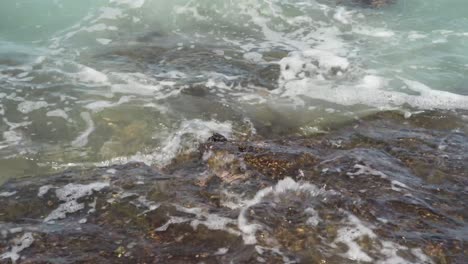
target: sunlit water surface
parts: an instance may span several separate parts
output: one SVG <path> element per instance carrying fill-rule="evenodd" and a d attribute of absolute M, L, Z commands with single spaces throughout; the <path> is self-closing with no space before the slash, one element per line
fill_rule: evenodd
<path fill-rule="evenodd" d="M 467 121 L 462 111 L 468 110 L 468 2 L 463 0 L 397 0 L 387 6 L 373 8 L 350 1 L 318 0 L 241 0 L 237 1 L 187 0 L 61 0 L 25 1 L 3 1 L 0 5 L 0 183 L 10 179 L 48 174 L 65 170 L 122 164 L 132 161 L 143 162 L 155 168 L 162 168 L 178 156 L 193 151 L 215 132 L 234 140 L 275 139 L 281 137 L 319 135 L 350 121 L 391 109 L 407 119 L 427 110 L 453 111 L 456 118 Z M 343 213 L 342 217 L 360 231 L 373 236 L 354 216 Z M 278 196 L 282 185 L 297 190 L 296 182 L 285 181 L 277 184 Z M 306 185 L 301 191 L 321 195 L 313 186 Z M 425 256 L 416 250 L 412 259 L 423 260 Z M 359 255 L 361 261 L 370 261 L 363 255 Z"/>

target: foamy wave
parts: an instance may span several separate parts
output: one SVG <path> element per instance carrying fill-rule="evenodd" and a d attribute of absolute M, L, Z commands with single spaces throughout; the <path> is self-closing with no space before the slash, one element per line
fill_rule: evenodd
<path fill-rule="evenodd" d="M 276 196 L 283 194 L 287 192 L 303 192 L 310 193 L 314 198 L 324 192 L 318 188 L 314 185 L 307 183 L 299 183 L 290 178 L 286 178 L 280 181 L 274 186 L 263 189 L 257 192 L 255 196 L 250 200 L 242 202 L 245 204 L 242 207 L 238 217 L 238 227 L 242 232 L 245 245 L 246 244 L 257 244 L 256 233 L 263 228 L 260 224 L 250 222 L 247 217 L 247 213 L 250 207 L 260 203 L 261 201 L 267 197 L 274 196 L 270 199 L 275 199 L 275 195 Z"/>
<path fill-rule="evenodd" d="M 336 247 L 336 243 L 342 243 L 346 245 L 348 249 L 344 255 L 347 258 L 354 261 L 365 262 L 372 262 L 382 264 L 391 264 L 395 263 L 406 264 L 415 263 L 404 258 L 399 255 L 398 252 L 403 251 L 417 259 L 417 263 L 431 264 L 433 261 L 418 248 L 410 249 L 407 247 L 392 242 L 379 239 L 372 229 L 372 226 L 363 222 L 354 215 L 350 213 L 346 213 L 347 217 L 343 221 L 345 225 L 337 231 L 337 237 L 334 242 Z M 379 240 L 380 246 L 371 250 L 373 254 L 379 256 L 376 260 L 358 244 L 358 241 L 364 238 L 368 238 L 372 240 Z"/>
<path fill-rule="evenodd" d="M 164 137 L 159 147 L 154 151 L 150 153 L 138 153 L 132 156 L 115 158 L 111 160 L 100 163 L 103 164 L 118 164 L 130 162 L 132 161 L 143 162 L 149 165 L 165 166 L 169 163 L 178 155 L 194 151 L 200 143 L 204 142 L 215 132 L 225 135 L 227 137 L 231 137 L 233 130 L 232 124 L 228 122 L 223 123 L 211 120 L 212 121 L 206 121 L 197 119 L 183 121 L 180 125 L 178 129 L 165 135 L 158 135 Z"/>

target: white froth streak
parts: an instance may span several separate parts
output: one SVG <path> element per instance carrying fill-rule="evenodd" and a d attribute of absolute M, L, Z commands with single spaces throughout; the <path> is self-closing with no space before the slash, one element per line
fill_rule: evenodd
<path fill-rule="evenodd" d="M 84 106 L 86 108 L 95 112 L 98 112 L 106 108 L 109 108 L 118 106 L 125 103 L 130 102 L 130 101 L 132 97 L 130 96 L 122 96 L 119 100 L 119 101 L 114 103 L 107 101 L 98 101 L 90 103 Z"/>
<path fill-rule="evenodd" d="M 215 121 L 204 121 L 196 119 L 195 120 L 183 121 L 179 129 L 175 132 L 163 143 L 163 147 L 161 149 L 161 154 L 157 158 L 161 164 L 165 164 L 174 158 L 178 153 L 182 145 L 182 137 L 188 134 L 194 136 L 197 143 L 203 141 L 207 139 L 211 136 L 213 132 L 220 132 L 226 136 L 230 136 L 232 129 L 232 125 L 229 123 L 219 123 Z"/>
<path fill-rule="evenodd" d="M 415 105 L 421 105 L 421 106 L 433 104 L 432 108 L 454 109 L 452 108 L 468 109 L 468 96 L 465 96 L 443 91 L 431 89 L 431 88 L 419 82 L 405 79 L 403 79 L 408 88 L 412 90 L 420 93 L 420 96 L 409 97 L 414 99 Z"/>
<path fill-rule="evenodd" d="M 287 48 L 292 48 L 301 50 L 309 48 L 308 44 L 302 41 L 298 41 L 283 34 L 279 32 L 272 30 L 267 24 L 269 21 L 269 19 L 265 18 L 254 8 L 249 8 L 246 15 L 249 15 L 254 23 L 261 28 L 262 32 L 267 40 L 272 42 L 277 45 L 281 45 Z M 270 5 L 271 8 L 271 2 Z"/>
<path fill-rule="evenodd" d="M 19 103 L 17 108 L 18 110 L 19 111 L 24 114 L 27 114 L 31 112 L 48 106 L 49 105 L 47 102 L 43 101 L 35 101 L 37 102 L 29 101 L 25 101 L 20 103 Z"/>
<path fill-rule="evenodd" d="M 96 41 L 101 44 L 103 45 L 107 45 L 113 41 L 111 39 L 101 38 L 97 38 Z"/>
<path fill-rule="evenodd" d="M 4 131 L 3 134 L 4 141 L 1 142 L 0 149 L 6 148 L 15 144 L 16 144 L 20 143 L 23 139 L 22 133 L 15 130 L 20 127 L 24 127 L 31 124 L 33 122 L 27 121 L 28 122 L 14 123 L 10 122 L 5 118 L 3 118 L 4 123 L 8 126 L 9 126 L 9 130 L 8 131 Z"/>
<path fill-rule="evenodd" d="M 395 34 L 395 32 L 386 29 L 380 28 L 374 28 L 362 26 L 357 27 L 353 28 L 353 32 L 362 35 L 364 35 L 372 37 L 381 38 L 389 38 L 394 36 Z"/>
<path fill-rule="evenodd" d="M 188 1 L 188 3 L 183 6 L 178 6 L 174 7 L 174 10 L 175 14 L 180 15 L 187 15 L 192 17 L 199 21 L 207 21 L 209 18 L 202 15 L 198 12 L 198 8 L 195 6 L 190 6 L 190 4 L 194 1 Z"/>
<path fill-rule="evenodd" d="M 188 152 L 195 150 L 199 143 L 205 141 L 215 132 L 222 134 L 227 137 L 231 137 L 233 128 L 231 122 L 225 122 L 223 123 L 212 120 L 208 121 L 197 119 L 191 120 L 184 120 L 176 131 L 174 131 L 165 137 L 157 151 L 150 153 L 138 153 L 129 157 L 120 157 L 98 164 L 100 166 L 114 164 L 121 164 L 129 162 L 142 162 L 148 165 L 155 165 L 163 167 L 169 163 L 179 154 L 184 150 Z M 187 141 L 186 137 L 190 137 Z M 161 132 L 158 136 L 161 136 Z"/>
<path fill-rule="evenodd" d="M 334 243 L 340 242 L 346 244 L 348 248 L 348 250 L 344 256 L 355 261 L 361 261 L 370 262 L 373 260 L 368 254 L 364 252 L 356 241 L 359 238 L 363 236 L 367 236 L 372 239 L 375 239 L 376 237 L 375 233 L 369 228 L 362 224 L 362 222 L 355 216 L 351 214 L 348 214 L 348 222 L 346 227 L 339 229 L 337 233 L 337 237 Z"/>
<path fill-rule="evenodd" d="M 346 174 L 352 178 L 355 176 L 360 175 L 370 174 L 369 175 L 377 176 L 383 179 L 387 179 L 388 181 L 389 176 L 384 173 L 374 169 L 370 167 L 359 164 L 357 164 L 353 167 L 358 170 L 355 172 L 346 172 L 348 173 Z M 389 180 L 391 184 L 391 189 L 395 191 L 401 192 L 402 191 L 401 187 L 402 188 L 409 190 L 414 190 L 405 184 L 396 180 Z"/>
<path fill-rule="evenodd" d="M 82 82 L 90 83 L 103 84 L 107 84 L 108 80 L 108 79 L 107 75 L 90 67 L 83 65 L 78 65 L 78 72 L 68 74 L 70 77 L 75 78 L 79 81 Z"/>
<path fill-rule="evenodd" d="M 69 120 L 68 114 L 63 110 L 61 109 L 55 109 L 57 110 L 53 110 L 46 113 L 46 116 L 49 117 L 60 117 L 66 120 Z"/>
<path fill-rule="evenodd" d="M 362 249 L 358 242 L 362 238 L 367 237 L 371 239 L 378 239 L 378 237 L 372 229 L 374 227 L 368 223 L 363 222 L 356 216 L 349 212 L 343 211 L 347 217 L 343 221 L 344 226 L 337 231 L 337 236 L 331 246 L 337 247 L 337 243 L 344 243 L 347 247 L 347 251 L 342 256 L 354 261 L 363 262 L 369 262 L 381 264 L 403 264 L 420 263 L 429 264 L 434 262 L 418 248 L 409 249 L 409 248 L 395 243 L 393 242 L 380 239 L 376 247 L 369 250 L 373 254 L 380 256 L 376 259 L 372 258 L 369 254 Z M 414 256 L 417 260 L 417 262 L 411 262 L 399 256 L 397 252 L 401 250 L 406 251 Z"/>
<path fill-rule="evenodd" d="M 53 220 L 61 219 L 65 218 L 67 214 L 76 212 L 81 210 L 85 208 L 84 202 L 79 204 L 77 200 L 83 197 L 91 195 L 95 191 L 100 191 L 110 185 L 108 182 L 95 182 L 87 185 L 77 184 L 70 183 L 60 188 L 56 189 L 55 193 L 58 199 L 63 202 L 44 219 L 44 222 L 49 222 Z"/>
<path fill-rule="evenodd" d="M 323 74 L 333 68 L 346 71 L 349 67 L 349 63 L 346 58 L 336 55 L 347 51 L 342 44 L 337 48 L 328 48 L 328 43 L 339 42 L 336 37 L 340 32 L 336 32 L 331 36 L 322 36 L 318 33 L 323 31 L 323 25 L 311 34 L 316 35 L 321 40 L 325 40 L 326 44 L 315 43 L 315 54 L 308 56 L 308 51 L 314 43 L 309 41 L 296 41 L 294 37 L 271 29 L 267 24 L 271 21 L 252 8 L 246 13 L 252 17 L 252 21 L 261 28 L 266 39 L 271 42 L 301 51 L 306 59 L 312 58 L 319 62 L 319 67 L 313 70 L 315 66 L 309 64 L 310 60 L 303 60 L 296 58 L 286 57 L 291 60 L 297 59 L 292 64 L 299 67 L 288 71 L 282 69 L 282 75 L 287 81 L 279 93 L 283 96 L 293 98 L 296 102 L 301 103 L 300 95 L 344 105 L 351 105 L 362 104 L 382 108 L 389 108 L 406 104 L 422 109 L 468 109 L 468 97 L 448 92 L 434 90 L 418 82 L 403 80 L 411 90 L 420 92 L 420 95 L 412 95 L 383 89 L 385 84 L 386 80 L 380 77 L 372 75 L 363 76 L 362 82 L 356 84 L 338 85 L 332 81 L 327 81 Z M 368 27 L 360 25 L 353 27 L 351 31 L 358 34 L 382 38 L 394 37 L 395 32 L 384 28 Z M 334 12 L 334 19 L 344 24 L 355 24 L 352 18 L 354 14 L 341 7 Z M 310 72 L 319 72 L 319 78 L 308 78 L 304 75 L 300 77 L 300 72 L 305 69 L 297 69 L 306 64 Z M 327 7 L 324 11 L 326 17 L 331 9 Z M 279 14 L 273 12 L 275 16 L 286 19 Z M 325 29 L 332 32 L 332 27 Z M 245 49 L 250 51 L 253 46 Z M 319 54 L 318 49 L 324 49 Z M 330 51 L 324 57 L 325 51 Z"/>
<path fill-rule="evenodd" d="M 34 240 L 33 234 L 29 232 L 24 234 L 21 238 L 14 239 L 13 242 L 14 243 L 9 252 L 4 253 L 0 256 L 0 260 L 3 259 L 9 259 L 14 263 L 16 263 L 20 258 L 20 257 L 19 253 L 33 244 Z"/>
<path fill-rule="evenodd" d="M 135 8 L 140 8 L 144 5 L 145 1 L 146 0 L 111 0 L 108 2 L 112 3 L 116 3 L 121 5 L 125 5 L 131 8 L 137 9 Z"/>
<path fill-rule="evenodd" d="M 266 196 L 271 195 L 276 195 L 284 193 L 288 191 L 303 192 L 308 192 L 315 196 L 319 195 L 322 192 L 316 186 L 308 183 L 300 183 L 296 182 L 291 178 L 288 177 L 278 182 L 275 186 L 267 187 L 257 192 L 253 199 L 244 202 L 244 205 L 241 210 L 238 217 L 238 229 L 242 232 L 243 238 L 245 244 L 257 244 L 256 233 L 257 231 L 262 229 L 261 225 L 253 223 L 249 223 L 249 220 L 247 218 L 247 213 L 250 207 L 261 202 Z"/>
<path fill-rule="evenodd" d="M 235 235 L 239 235 L 239 233 L 231 228 L 228 227 L 229 224 L 235 224 L 236 222 L 235 220 L 210 213 L 200 208 L 187 208 L 179 206 L 176 206 L 179 211 L 197 215 L 196 216 L 196 220 L 192 220 L 190 224 L 195 231 L 201 224 L 205 226 L 211 230 L 224 230 L 230 233 Z"/>
<path fill-rule="evenodd" d="M 190 221 L 190 219 L 179 217 L 171 216 L 171 218 L 163 225 L 155 229 L 155 231 L 160 232 L 166 231 L 169 227 L 169 226 L 173 224 L 177 224 L 184 223 Z"/>
<path fill-rule="evenodd" d="M 351 11 L 347 11 L 344 7 L 340 7 L 336 9 L 336 11 L 333 16 L 334 19 L 344 24 L 349 24 L 352 22 L 351 20 L 353 12 Z"/>
<path fill-rule="evenodd" d="M 18 191 L 15 191 L 11 192 L 2 192 L 0 193 L 0 197 L 10 197 L 16 194 L 17 192 Z"/>
<path fill-rule="evenodd" d="M 52 185 L 44 185 L 39 188 L 37 196 L 40 198 L 41 198 L 46 194 L 48 193 L 50 189 L 54 188 L 54 186 Z"/>
<path fill-rule="evenodd" d="M 208 211 L 201 208 L 193 207 L 195 208 L 187 208 L 179 205 L 175 205 L 176 209 L 181 212 L 195 215 L 195 219 L 171 216 L 171 218 L 162 226 L 154 230 L 159 232 L 166 231 L 170 225 L 175 224 L 190 222 L 191 227 L 195 230 L 197 230 L 198 226 L 201 225 L 207 226 L 206 227 L 211 230 L 223 230 L 228 232 L 234 235 L 240 235 L 239 232 L 227 226 L 229 225 L 233 225 L 237 222 L 233 219 L 223 217 L 216 214 L 209 213 Z"/>
<path fill-rule="evenodd" d="M 74 140 L 71 144 L 75 147 L 82 147 L 86 146 L 88 142 L 88 138 L 90 134 L 94 131 L 95 127 L 94 128 L 94 123 L 89 113 L 85 112 L 82 112 L 80 115 L 85 122 L 87 126 L 87 129 Z"/>
<path fill-rule="evenodd" d="M 184 120 L 181 124 L 178 129 L 167 134 L 163 132 L 158 133 L 158 138 L 163 138 L 163 140 L 158 148 L 154 152 L 148 153 L 139 152 L 133 155 L 113 158 L 105 161 L 93 163 L 70 163 L 56 166 L 56 168 L 68 168 L 74 166 L 108 166 L 116 164 L 124 164 L 130 162 L 142 162 L 150 166 L 156 166 L 163 167 L 168 164 L 179 154 L 183 151 L 188 152 L 195 150 L 201 142 L 205 142 L 214 132 L 219 133 L 230 139 L 234 128 L 230 122 L 220 122 L 212 120 L 208 121 L 197 119 L 192 120 Z M 88 143 L 88 135 L 94 131 L 94 124 L 90 118 L 89 121 L 88 129 L 81 134 L 78 138 L 73 141 L 76 147 L 84 146 Z M 88 113 L 84 114 L 88 117 L 90 117 Z"/>
<path fill-rule="evenodd" d="M 277 91 L 281 96 L 296 99 L 300 96 L 305 96 L 316 99 L 348 106 L 360 104 L 381 108 L 389 108 L 406 104 L 419 109 L 442 109 L 446 110 L 455 109 L 461 109 L 468 110 L 468 96 L 460 95 L 444 91 L 434 90 L 417 81 L 403 80 L 409 89 L 420 93 L 420 95 L 412 95 L 400 92 L 394 91 L 383 90 L 386 82 L 383 78 L 372 75 L 366 75 L 358 85 L 354 85 L 331 87 L 329 82 L 321 80 L 316 80 L 309 78 L 288 81 L 284 84 L 283 88 Z"/>
<path fill-rule="evenodd" d="M 315 21 L 308 16 L 291 17 L 280 12 L 281 8 L 275 5 L 273 1 L 266 1 L 269 6 L 270 15 L 285 22 L 290 25 L 297 25 L 298 22 L 308 22 L 309 26 L 317 28 L 311 32 L 305 33 L 303 25 L 299 25 L 298 29 L 288 33 L 272 29 L 268 24 L 272 21 L 272 17 L 267 17 L 258 12 L 262 6 L 257 5 L 256 8 L 247 8 L 245 14 L 249 16 L 254 24 L 260 27 L 266 41 L 260 44 L 255 45 L 250 43 L 243 46 L 250 46 L 244 50 L 251 51 L 254 47 L 283 46 L 286 50 L 297 51 L 307 50 L 314 47 L 336 53 L 344 54 L 348 52 L 342 40 L 338 36 L 343 33 L 333 24 L 327 24 L 322 21 L 317 21 L 314 26 L 309 24 Z M 343 18 L 342 22 L 349 22 L 353 13 L 343 9 L 342 16 L 338 18 Z M 330 9 L 328 6 L 314 3 L 314 5 L 323 11 L 324 15 L 327 16 Z M 346 21 L 344 17 L 346 16 Z"/>
<path fill-rule="evenodd" d="M 150 76 L 146 75 L 142 73 L 132 73 L 114 72 L 110 73 L 111 77 L 119 80 L 123 83 L 116 83 L 111 85 L 111 89 L 112 93 L 117 93 L 132 94 L 144 96 L 150 96 L 154 100 L 159 100 L 178 95 L 182 89 L 182 86 L 176 86 L 176 82 L 172 81 L 160 81 Z M 166 75 L 159 75 L 156 77 L 163 78 L 174 78 L 170 75 L 177 75 L 177 78 L 182 78 L 186 76 L 175 72 L 171 72 Z"/>

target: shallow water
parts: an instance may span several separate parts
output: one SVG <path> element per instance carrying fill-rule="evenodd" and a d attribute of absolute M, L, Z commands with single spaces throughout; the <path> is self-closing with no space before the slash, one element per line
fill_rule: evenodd
<path fill-rule="evenodd" d="M 214 132 L 237 142 L 252 142 L 290 138 L 314 138 L 346 128 L 352 130 L 350 123 L 372 115 L 384 119 L 395 118 L 378 114 L 390 110 L 400 118 L 390 125 L 400 137 L 409 136 L 397 123 L 412 122 L 435 133 L 447 133 L 447 138 L 438 134 L 438 140 L 451 139 L 452 135 L 466 135 L 468 100 L 468 31 L 467 2 L 462 0 L 400 0 L 375 8 L 357 1 L 313 0 L 243 0 L 239 1 L 181 0 L 101 0 L 97 1 L 47 0 L 38 2 L 20 0 L 0 3 L 0 184 L 22 178 L 33 186 L 55 180 L 47 175 L 69 171 L 79 174 L 84 170 L 141 162 L 156 170 L 203 170 L 206 165 L 193 167 L 185 163 Z M 274 255 L 284 262 L 302 260 L 301 254 L 291 250 L 292 239 L 275 237 L 276 242 L 262 241 L 256 251 Z M 277 183 L 283 178 L 296 176 L 300 166 L 291 171 L 284 162 L 282 168 L 272 172 L 274 181 L 254 182 L 252 188 L 235 187 L 246 192 L 244 202 L 254 198 L 253 194 L 269 186 L 295 185 L 290 182 Z M 328 248 L 317 248 L 317 254 L 334 263 L 343 261 L 351 255 L 338 254 L 329 248 L 341 248 L 340 243 L 353 248 L 356 238 L 347 239 L 316 242 Z M 460 177 L 450 184 L 461 185 L 459 192 L 448 199 L 452 205 L 466 193 L 466 174 L 456 166 L 466 167 L 466 156 L 459 150 L 453 150 L 459 162 L 445 168 Z M 384 259 L 399 246 L 388 234 L 380 243 L 381 257 L 374 248 L 354 257 L 363 261 Z M 382 235 L 354 223 L 363 217 L 339 206 L 343 211 L 329 213 L 340 223 L 347 223 L 371 238 Z M 432 182 L 440 174 L 422 163 L 415 168 L 407 164 L 410 170 L 422 171 L 431 175 L 422 179 L 445 191 L 451 188 L 444 180 Z M 406 246 L 408 251 L 422 249 L 420 257 L 430 254 L 424 247 L 417 245 L 421 238 L 413 233 L 417 242 Z M 222 227 L 244 238 L 235 245 L 246 243 L 245 229 Z M 413 188 L 408 193 L 420 199 L 414 186 L 421 183 L 402 181 L 403 185 Z M 359 154 L 376 161 L 376 172 L 387 168 L 369 153 Z M 310 184 L 319 189 L 324 188 L 323 182 L 306 180 L 300 186 Z M 408 149 L 405 157 L 423 155 L 424 150 Z M 260 229 L 256 225 L 244 228 L 270 230 L 271 223 L 260 223 Z M 231 214 L 216 222 L 234 223 Z M 199 218 L 210 218 L 205 212 L 191 212 Z M 412 252 L 406 259 L 415 262 L 418 254 Z M 266 174 L 261 168 L 272 165 L 259 162 L 256 168 Z M 463 250 L 455 254 L 455 262 L 462 259 Z M 291 236 L 292 226 L 280 231 Z M 227 175 L 221 170 L 213 173 L 222 178 Z M 86 181 L 74 176 L 69 183 Z M 457 144 L 466 144 L 465 137 L 458 138 Z M 179 185 L 190 190 L 191 181 Z M 454 239 L 466 244 L 466 236 Z M 20 232 L 28 243 L 31 236 Z M 70 201 L 58 199 L 57 203 L 66 204 Z M 350 167 L 350 174 L 361 168 Z M 351 199 L 356 203 L 366 196 Z M 164 177 L 175 178 L 172 172 Z M 287 196 L 292 201 L 301 199 Z M 198 171 L 192 177 L 201 177 Z M 337 168 L 345 164 L 333 164 Z M 236 177 L 246 176 L 239 172 Z"/>
<path fill-rule="evenodd" d="M 424 113 L 407 120 L 398 112 L 385 112 L 347 124 L 329 133 L 306 138 L 289 138 L 261 141 L 227 141 L 221 136 L 213 137 L 192 155 L 181 157 L 163 170 L 152 168 L 142 163 L 96 168 L 80 171 L 75 169 L 52 176 L 11 181 L 0 188 L 0 206 L 5 209 L 0 213 L 0 248 L 5 252 L 1 256 L 5 261 L 19 260 L 26 263 L 300 263 L 466 263 L 468 250 L 467 216 L 468 182 L 468 143 L 466 122 L 448 113 Z M 462 126 L 460 131 L 450 130 Z"/>
<path fill-rule="evenodd" d="M 377 9 L 345 1 L 340 4 L 334 1 L 222 1 L 214 4 L 210 1 L 50 1 L 39 2 L 21 1 L 2 3 L 0 19 L 0 105 L 2 138 L 0 157 L 3 168 L 0 179 L 35 175 L 74 166 L 121 163 L 131 160 L 162 166 L 177 154 L 191 149 L 213 131 L 237 138 L 255 135 L 268 138 L 278 136 L 316 133 L 331 123 L 339 123 L 378 110 L 394 108 L 409 112 L 435 108 L 444 109 L 468 109 L 467 79 L 468 59 L 466 45 L 468 22 L 463 10 L 464 1 L 400 1 Z"/>

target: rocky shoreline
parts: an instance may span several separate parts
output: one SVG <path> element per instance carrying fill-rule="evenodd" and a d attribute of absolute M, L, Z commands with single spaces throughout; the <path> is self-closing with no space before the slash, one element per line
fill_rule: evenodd
<path fill-rule="evenodd" d="M 398 112 L 384 112 L 338 127 L 319 135 L 303 138 L 283 138 L 276 140 L 230 141 L 217 134 L 200 147 L 200 151 L 179 157 L 169 166 L 161 170 L 138 163 L 85 170 L 73 170 L 51 176 L 12 180 L 0 187 L 0 263 L 161 263 L 229 263 L 255 263 L 263 261 L 267 263 L 355 263 L 396 260 L 414 263 L 465 263 L 468 252 L 467 213 L 468 187 L 468 129 L 465 115 L 435 112 L 422 113 L 406 119 Z"/>

